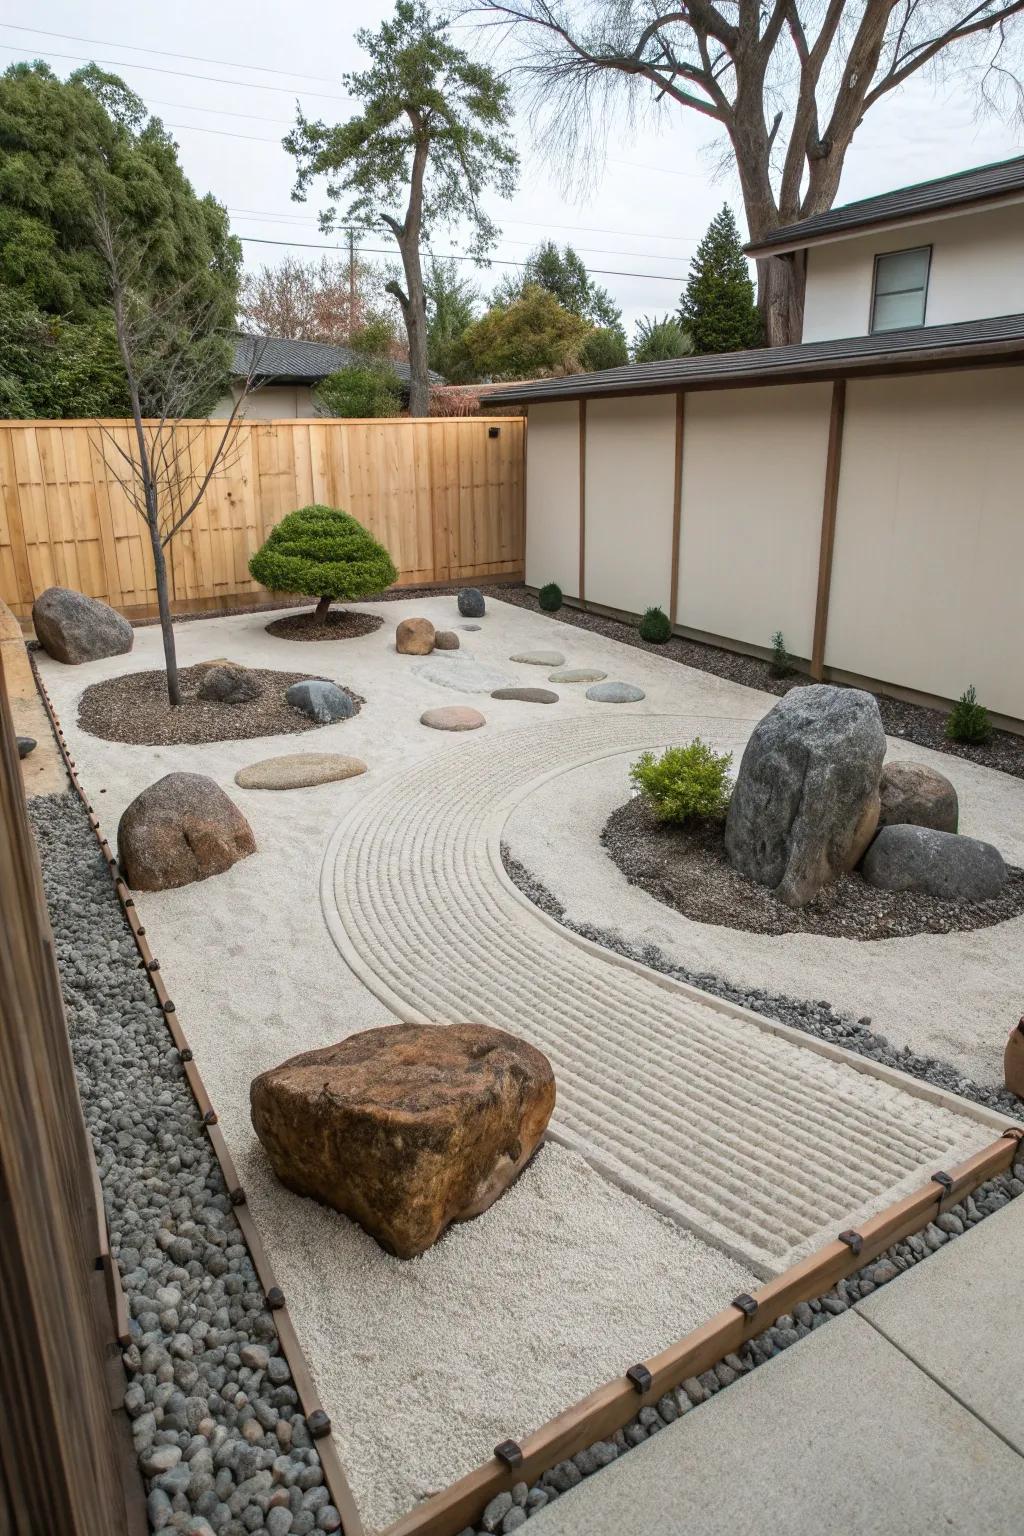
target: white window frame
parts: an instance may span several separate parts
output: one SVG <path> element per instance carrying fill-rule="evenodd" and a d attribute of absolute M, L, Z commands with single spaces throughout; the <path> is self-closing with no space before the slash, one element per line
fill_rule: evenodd
<path fill-rule="evenodd" d="M 869 334 L 886 334 L 886 330 L 923 327 L 926 321 L 933 248 L 930 244 L 875 253 L 874 257 L 869 320 Z M 926 252 L 927 256 L 923 287 L 895 291 L 899 292 L 922 292 L 922 313 L 921 320 L 912 326 L 880 328 L 876 328 L 876 311 L 878 297 L 877 286 L 879 263 L 890 257 Z"/>

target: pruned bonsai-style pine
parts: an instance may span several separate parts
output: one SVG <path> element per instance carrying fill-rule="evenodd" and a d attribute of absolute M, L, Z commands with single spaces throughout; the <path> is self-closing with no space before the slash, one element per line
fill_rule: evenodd
<path fill-rule="evenodd" d="M 317 606 L 308 619 L 311 628 L 325 622 L 331 603 L 369 597 L 384 590 L 397 579 L 397 570 L 387 550 L 370 535 L 354 517 L 339 509 L 317 504 L 289 513 L 271 532 L 264 544 L 248 561 L 251 576 L 273 592 L 301 593 L 317 598 Z"/>

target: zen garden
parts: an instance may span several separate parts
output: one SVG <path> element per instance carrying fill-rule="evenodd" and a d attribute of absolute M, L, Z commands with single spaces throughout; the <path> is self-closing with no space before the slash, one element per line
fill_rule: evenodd
<path fill-rule="evenodd" d="M 83 257 L 103 294 L 102 338 L 53 318 L 46 342 L 0 348 L 0 753 L 0 1176 L 4 1439 L 25 1444 L 23 1468 L 1 1454 L 0 1526 L 20 1536 L 320 1536 L 630 1536 L 634 1533 L 1018 1536 L 1024 1525 L 1018 1302 L 1024 1231 L 1024 722 L 1018 640 L 1023 321 L 1006 298 L 975 316 L 927 312 L 949 292 L 993 292 L 1008 276 L 943 286 L 944 228 L 1021 215 L 1024 161 L 1012 160 L 834 207 L 816 181 L 842 127 L 803 121 L 826 58 L 884 84 L 930 43 L 922 6 L 888 6 L 873 44 L 855 7 L 762 6 L 498 5 L 512 43 L 545 33 L 531 85 L 591 111 L 579 79 L 612 71 L 680 112 L 702 90 L 753 186 L 749 144 L 719 79 L 803 69 L 794 133 L 806 138 L 771 218 L 717 216 L 681 311 L 602 364 L 593 313 L 563 355 L 479 349 L 558 311 L 550 261 L 439 345 L 441 302 L 422 293 L 419 226 L 476 219 L 483 253 L 494 238 L 476 195 L 512 195 L 511 85 L 418 0 L 401 0 L 380 31 L 359 33 L 368 69 L 344 77 L 361 114 L 333 129 L 302 115 L 285 142 L 300 197 L 321 177 L 362 232 L 391 229 L 402 257 L 381 293 L 405 326 L 371 348 L 363 332 L 321 389 L 300 346 L 349 346 L 251 332 L 226 375 L 222 295 L 194 290 L 224 268 L 227 211 L 191 193 L 167 140 L 110 102 L 121 82 L 78 81 L 108 140 Z M 179 224 L 206 254 L 163 307 L 112 191 L 122 153 L 162 217 L 163 262 Z M 82 345 L 61 380 L 116 378 L 116 405 L 59 410 L 32 371 Z M 948 6 L 943 25 L 988 47 L 1019 6 Z M 844 240 L 856 256 L 858 333 L 840 315 Z M 13 93 L 65 88 L 39 64 L 3 77 Z"/>

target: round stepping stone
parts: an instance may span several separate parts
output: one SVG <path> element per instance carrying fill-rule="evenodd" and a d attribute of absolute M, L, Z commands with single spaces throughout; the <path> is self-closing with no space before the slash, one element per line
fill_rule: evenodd
<path fill-rule="evenodd" d="M 477 729 L 485 724 L 485 717 L 478 711 L 468 706 L 438 706 L 427 710 L 420 717 L 420 724 L 434 729 L 449 731 L 464 731 Z"/>
<path fill-rule="evenodd" d="M 541 666 L 549 668 L 558 668 L 564 665 L 565 657 L 561 653 L 554 651 L 537 651 L 517 654 L 510 657 L 511 662 L 517 663 Z"/>
<path fill-rule="evenodd" d="M 481 628 L 480 624 L 471 623 L 467 623 L 457 626 L 459 629 L 465 632 L 479 632 Z"/>
<path fill-rule="evenodd" d="M 558 694 L 550 690 L 537 687 L 508 687 L 495 690 L 491 693 L 491 698 L 514 700 L 544 704 L 552 704 L 558 702 Z"/>
<path fill-rule="evenodd" d="M 603 671 L 584 668 L 563 668 L 552 672 L 549 677 L 549 682 L 568 683 L 593 683 L 600 682 L 607 678 L 607 673 Z"/>
<path fill-rule="evenodd" d="M 637 702 L 645 698 L 644 690 L 635 685 L 623 682 L 613 681 L 599 683 L 587 689 L 586 698 L 596 702 L 619 703 Z"/>
<path fill-rule="evenodd" d="M 263 759 L 240 769 L 235 775 L 235 782 L 239 787 L 268 790 L 276 790 L 308 787 L 343 780 L 366 772 L 366 764 L 358 758 L 331 753 L 296 753 Z"/>
<path fill-rule="evenodd" d="M 415 664 L 412 669 L 417 677 L 445 688 L 471 693 L 489 694 L 496 688 L 512 685 L 516 680 L 506 672 L 484 663 L 466 652 L 440 652 Z"/>

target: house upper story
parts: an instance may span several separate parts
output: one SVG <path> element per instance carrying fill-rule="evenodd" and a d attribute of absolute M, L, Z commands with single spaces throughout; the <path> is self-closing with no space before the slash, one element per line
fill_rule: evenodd
<path fill-rule="evenodd" d="M 802 342 L 810 343 L 1024 313 L 1024 156 L 856 201 L 780 229 L 763 241 L 749 244 L 746 252 L 753 257 L 784 256 L 803 251 L 806 257 L 806 288 Z"/>

